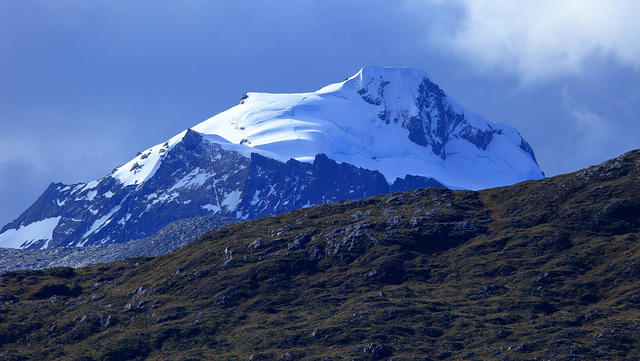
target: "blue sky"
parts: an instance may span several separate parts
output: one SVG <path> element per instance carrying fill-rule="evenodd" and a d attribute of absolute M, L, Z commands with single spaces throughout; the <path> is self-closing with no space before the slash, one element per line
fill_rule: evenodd
<path fill-rule="evenodd" d="M 492 121 L 514 125 L 531 144 L 547 176 L 574 171 L 640 147 L 640 28 L 640 1 L 583 1 L 377 0 L 216 1 L 76 0 L 0 0 L 0 226 L 15 218 L 36 200 L 50 182 L 77 183 L 100 178 L 142 151 L 236 104 L 241 95 L 248 91 L 273 92 L 300 92 L 316 90 L 330 83 L 341 81 L 366 65 L 409 66 L 425 69 L 431 78 L 462 105 Z"/>

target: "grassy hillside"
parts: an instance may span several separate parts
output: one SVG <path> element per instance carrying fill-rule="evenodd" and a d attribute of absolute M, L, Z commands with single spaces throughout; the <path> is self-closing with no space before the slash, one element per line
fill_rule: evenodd
<path fill-rule="evenodd" d="M 640 359 L 640 152 L 636 151 L 581 172 L 479 192 L 426 189 L 373 197 L 362 200 L 323 205 L 220 228 L 163 257 L 133 259 L 79 269 L 63 268 L 5 273 L 0 279 L 0 360 L 76 359 L 99 360 L 169 359 L 178 360 L 378 360 L 635 360 Z"/>

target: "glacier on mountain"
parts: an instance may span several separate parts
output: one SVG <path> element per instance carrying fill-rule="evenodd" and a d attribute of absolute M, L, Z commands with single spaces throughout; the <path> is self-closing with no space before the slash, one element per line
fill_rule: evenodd
<path fill-rule="evenodd" d="M 424 71 L 411 68 L 389 68 L 369 66 L 343 82 L 330 85 L 311 93 L 285 94 L 247 93 L 239 104 L 193 127 L 210 142 L 220 144 L 224 149 L 236 151 L 246 156 L 255 153 L 283 162 L 292 159 L 304 162 L 312 162 L 316 154 L 324 154 L 334 160 L 381 172 L 390 183 L 407 174 L 431 177 L 452 188 L 479 189 L 511 184 L 527 179 L 536 179 L 543 176 L 530 146 L 513 127 L 502 124 L 489 122 L 482 117 L 463 108 L 429 79 Z M 120 168 L 112 175 L 126 185 L 144 181 L 150 177 L 162 153 L 184 136 L 183 132 L 166 143 L 151 148 Z"/>

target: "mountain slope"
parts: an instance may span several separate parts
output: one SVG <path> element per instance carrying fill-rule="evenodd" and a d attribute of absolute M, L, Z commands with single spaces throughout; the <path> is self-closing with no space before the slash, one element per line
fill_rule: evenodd
<path fill-rule="evenodd" d="M 640 358 L 639 308 L 640 270 L 640 151 L 634 151 L 595 167 L 571 174 L 482 191 L 453 191 L 435 187 L 307 208 L 219 228 L 178 250 L 154 259 L 135 259 L 81 269 L 59 269 L 6 273 L 0 279 L 0 357 L 7 360 L 73 358 L 110 360 L 143 359 L 241 359 L 338 360 L 342 359 L 507 360 L 632 360 Z"/>
<path fill-rule="evenodd" d="M 213 215 L 250 219 L 277 214 L 300 207 L 428 186 L 474 189 L 510 184 L 543 176 L 529 144 L 512 127 L 487 121 L 459 106 L 419 69 L 367 67 L 351 78 L 312 93 L 290 94 L 250 93 L 236 106 L 201 123 L 145 151 L 104 178 L 85 184 L 66 185 L 53 183 L 34 204 L 14 221 L 0 229 L 0 247 L 47 249 L 62 246 L 84 246 L 125 242 L 149 236 L 171 222 L 184 218 Z"/>

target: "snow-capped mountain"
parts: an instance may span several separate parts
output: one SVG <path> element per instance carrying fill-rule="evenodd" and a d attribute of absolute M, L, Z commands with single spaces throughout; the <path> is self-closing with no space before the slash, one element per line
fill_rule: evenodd
<path fill-rule="evenodd" d="M 480 116 L 466 111 L 429 79 L 425 71 L 409 68 L 366 67 L 351 78 L 310 93 L 290 94 L 249 93 L 243 96 L 239 104 L 143 152 L 102 179 L 84 184 L 67 185 L 52 183 L 37 201 L 18 218 L 0 230 L 0 247 L 23 248 L 45 248 L 61 246 L 79 246 L 124 242 L 148 236 L 174 220 L 211 214 L 248 219 L 272 215 L 315 204 L 429 186 L 446 186 L 452 188 L 478 189 L 511 184 L 544 176 L 537 164 L 532 149 L 514 128 L 503 124 L 489 122 Z"/>

